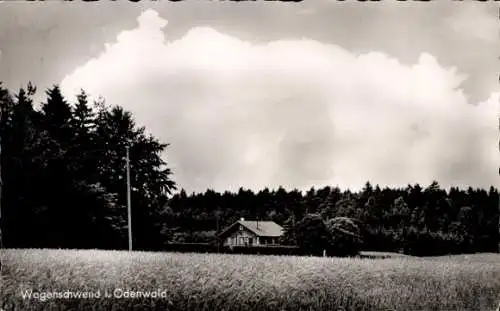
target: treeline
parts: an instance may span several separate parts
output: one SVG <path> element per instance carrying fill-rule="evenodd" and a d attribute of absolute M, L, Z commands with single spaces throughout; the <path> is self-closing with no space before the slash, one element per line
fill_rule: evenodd
<path fill-rule="evenodd" d="M 339 217 L 347 217 L 353 219 L 360 229 L 360 233 L 363 239 L 361 249 L 366 250 L 400 252 L 415 255 L 432 255 L 481 252 L 498 252 L 499 244 L 499 197 L 498 190 L 492 187 L 488 190 L 471 188 L 465 189 L 453 188 L 446 190 L 441 188 L 436 181 L 425 187 L 417 184 L 398 189 L 382 188 L 367 182 L 361 191 L 355 192 L 334 187 L 312 188 L 304 194 L 297 190 L 289 191 L 282 188 L 275 190 L 264 189 L 258 192 L 242 189 L 235 193 L 225 192 L 221 194 L 211 190 L 201 193 L 188 195 L 182 190 L 170 199 L 166 212 L 170 238 L 179 242 L 207 242 L 214 238 L 217 226 L 225 227 L 242 217 L 252 219 L 272 220 L 285 227 L 286 233 L 282 242 L 287 245 L 295 245 L 300 223 L 306 218 L 321 218 L 326 225 L 329 220 Z M 310 229 L 301 229 L 317 238 L 310 238 L 306 245 L 316 246 L 320 251 L 325 243 L 319 233 L 324 231 L 323 225 L 317 221 Z"/>
<path fill-rule="evenodd" d="M 58 85 L 46 90 L 46 100 L 38 105 L 32 102 L 37 88 L 30 84 L 14 93 L 0 85 L 0 104 L 1 172 L 3 187 L 1 200 L 3 241 L 5 247 L 43 247 L 127 249 L 127 226 L 125 158 L 126 146 L 130 146 L 134 248 L 153 250 L 169 249 L 175 243 L 217 243 L 217 233 L 241 218 L 275 221 L 286 229 L 282 244 L 312 247 L 318 252 L 329 243 L 340 243 L 325 240 L 325 232 L 335 225 L 331 220 L 346 216 L 355 223 L 362 239 L 360 247 L 365 250 L 398 251 L 416 255 L 434 255 L 450 253 L 497 252 L 499 245 L 499 195 L 497 189 L 442 189 L 437 182 L 422 186 L 417 184 L 397 189 L 381 188 L 368 182 L 361 191 L 355 192 L 334 187 L 313 188 L 304 193 L 297 190 L 265 189 L 257 192 L 241 189 L 236 192 L 219 193 L 209 190 L 203 193 L 187 194 L 184 190 L 172 195 L 176 187 L 170 170 L 162 159 L 168 145 L 147 134 L 145 128 L 136 126 L 131 113 L 118 106 L 108 106 L 103 99 L 90 103 L 87 95 L 83 90 L 72 101 L 63 97 Z"/>
<path fill-rule="evenodd" d="M 89 104 L 88 95 L 82 90 L 72 103 L 65 99 L 56 85 L 46 91 L 46 100 L 38 105 L 32 101 L 37 88 L 30 83 L 26 87 L 19 89 L 17 93 L 11 93 L 0 84 L 0 101 L 1 117 L 0 121 L 2 193 L 2 226 L 4 247 L 69 248 L 99 248 L 122 249 L 127 247 L 126 170 L 125 164 L 126 146 L 130 146 L 131 179 L 133 184 L 132 195 L 134 227 L 134 242 L 140 245 L 152 247 L 163 243 L 163 237 L 159 228 L 158 216 L 168 199 L 168 195 L 176 186 L 170 178 L 171 173 L 162 159 L 162 153 L 167 146 L 146 133 L 144 128 L 137 127 L 131 114 L 118 106 L 109 107 L 103 99 Z"/>

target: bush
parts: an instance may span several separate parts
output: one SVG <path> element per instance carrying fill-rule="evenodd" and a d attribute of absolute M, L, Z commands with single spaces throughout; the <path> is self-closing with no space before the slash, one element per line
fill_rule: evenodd
<path fill-rule="evenodd" d="M 236 246 L 230 247 L 221 245 L 217 246 L 217 243 L 168 243 L 163 247 L 162 251 L 168 252 L 191 253 L 214 253 L 237 254 L 260 255 L 292 255 L 297 256 L 304 255 L 304 251 L 296 246 L 254 246 L 250 247 L 246 246 Z"/>
<path fill-rule="evenodd" d="M 301 221 L 297 223 L 296 230 L 296 235 L 297 245 L 303 250 L 305 254 L 312 255 L 320 256 L 323 254 L 323 250 L 325 250 L 329 248 L 331 244 L 331 235 L 326 226 L 323 220 L 320 215 L 316 214 L 307 214 Z"/>
<path fill-rule="evenodd" d="M 331 236 L 331 244 L 328 250 L 329 255 L 338 256 L 353 256 L 358 255 L 361 249 L 362 243 L 361 231 L 359 227 L 352 218 L 344 217 L 337 217 L 327 221 L 326 226 Z"/>
<path fill-rule="evenodd" d="M 283 256 L 288 255 L 297 256 L 304 255 L 305 251 L 296 246 L 254 246 L 250 247 L 240 246 L 234 246 L 231 250 L 232 253 L 237 254 L 241 254 L 264 255 L 278 255 Z"/>

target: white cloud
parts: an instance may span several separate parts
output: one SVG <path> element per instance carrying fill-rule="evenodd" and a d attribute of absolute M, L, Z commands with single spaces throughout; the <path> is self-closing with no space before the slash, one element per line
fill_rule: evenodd
<path fill-rule="evenodd" d="M 103 95 L 109 104 L 119 104 L 132 111 L 140 124 L 144 124 L 161 140 L 172 144 L 168 152 L 168 161 L 175 171 L 175 180 L 188 190 L 202 191 L 209 187 L 218 190 L 234 190 L 240 186 L 257 189 L 267 186 L 304 187 L 328 184 L 358 188 L 367 180 L 384 185 L 403 185 L 416 182 L 427 184 L 436 178 L 444 185 L 488 186 L 497 183 L 497 168 L 499 164 L 497 118 L 499 93 L 492 94 L 490 99 L 476 107 L 469 104 L 459 87 L 465 78 L 452 69 L 443 68 L 432 55 L 423 52 L 417 64 L 407 66 L 380 52 L 356 55 L 338 46 L 307 40 L 284 40 L 261 44 L 246 42 L 205 27 L 192 28 L 182 39 L 169 42 L 162 32 L 167 23 L 150 9 L 140 16 L 138 29 L 122 32 L 114 43 L 109 43 L 102 54 L 77 68 L 62 81 L 61 86 L 66 95 L 73 97 L 82 87 L 95 96 Z"/>

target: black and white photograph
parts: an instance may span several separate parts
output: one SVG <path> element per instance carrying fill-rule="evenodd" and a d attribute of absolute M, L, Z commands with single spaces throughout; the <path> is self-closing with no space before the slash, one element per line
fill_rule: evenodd
<path fill-rule="evenodd" d="M 500 311 L 500 5 L 495 1 L 346 1 L 322 0 L 296 1 L 107 1 L 40 1 L 4 0 L 0 2 L 0 311 L 79 310 L 251 311 L 371 310 L 418 311 L 431 310 Z"/>

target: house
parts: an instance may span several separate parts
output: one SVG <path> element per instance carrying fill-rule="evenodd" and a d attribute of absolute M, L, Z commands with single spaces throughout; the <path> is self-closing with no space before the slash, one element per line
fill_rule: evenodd
<path fill-rule="evenodd" d="M 236 222 L 223 231 L 219 236 L 225 246 L 248 246 L 271 245 L 278 245 L 278 240 L 283 234 L 283 228 L 273 221 L 250 221 L 242 219 Z"/>

